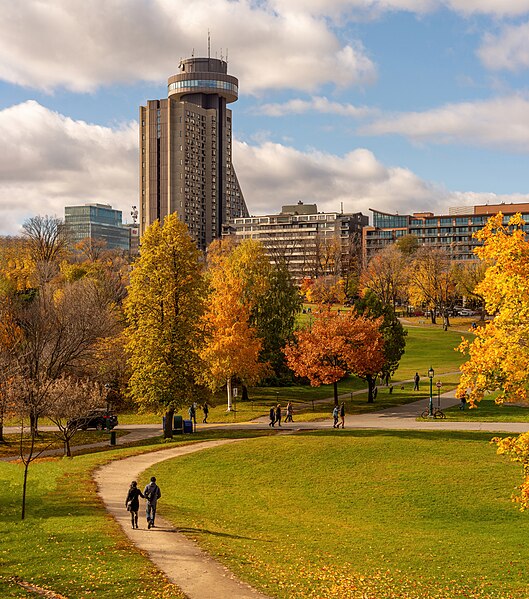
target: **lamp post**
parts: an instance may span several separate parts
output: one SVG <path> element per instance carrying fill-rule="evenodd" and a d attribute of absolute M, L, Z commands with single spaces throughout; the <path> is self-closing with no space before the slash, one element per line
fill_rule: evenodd
<path fill-rule="evenodd" d="M 428 372 L 428 376 L 430 380 L 430 388 L 429 407 L 429 416 L 433 418 L 433 384 L 434 370 L 431 366 Z"/>

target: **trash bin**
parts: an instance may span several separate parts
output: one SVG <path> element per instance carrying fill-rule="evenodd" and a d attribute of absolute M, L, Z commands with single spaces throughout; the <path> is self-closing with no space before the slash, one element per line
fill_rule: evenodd
<path fill-rule="evenodd" d="M 116 431 L 112 431 L 114 430 L 110 431 L 110 444 L 111 446 L 115 446 L 116 444 Z"/>
<path fill-rule="evenodd" d="M 184 432 L 183 429 L 183 417 L 180 415 L 176 415 L 174 416 L 173 429 L 173 434 L 181 434 Z"/>
<path fill-rule="evenodd" d="M 183 432 L 184 434 L 189 433 L 193 433 L 193 424 L 192 420 L 183 420 Z"/>

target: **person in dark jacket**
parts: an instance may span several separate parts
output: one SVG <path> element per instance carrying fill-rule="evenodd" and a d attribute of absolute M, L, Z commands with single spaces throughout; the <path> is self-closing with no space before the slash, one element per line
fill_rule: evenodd
<path fill-rule="evenodd" d="M 207 420 L 209 411 L 209 407 L 206 401 L 203 405 L 203 415 L 204 413 L 203 423 L 207 423 Z"/>
<path fill-rule="evenodd" d="M 147 500 L 146 515 L 148 526 L 149 529 L 155 526 L 155 517 L 156 513 L 157 503 L 161 496 L 161 491 L 159 487 L 156 483 L 156 477 L 153 476 L 150 483 L 145 487 L 143 494 Z"/>
<path fill-rule="evenodd" d="M 130 485 L 125 503 L 125 505 L 130 513 L 131 517 L 132 528 L 138 528 L 139 497 L 145 498 L 144 496 L 138 487 L 136 481 L 132 481 Z"/>
<path fill-rule="evenodd" d="M 275 410 L 275 420 L 278 424 L 279 427 L 281 427 L 281 417 L 282 415 L 281 410 L 281 406 L 278 402 L 276 409 Z"/>
<path fill-rule="evenodd" d="M 275 421 L 275 409 L 273 406 L 270 408 L 269 417 L 269 421 L 270 419 L 269 426 L 274 427 Z"/>
<path fill-rule="evenodd" d="M 341 425 L 343 430 L 345 423 L 345 404 L 346 403 L 342 402 L 339 409 L 340 422 L 338 424 L 338 428 L 340 427 L 340 423 Z"/>

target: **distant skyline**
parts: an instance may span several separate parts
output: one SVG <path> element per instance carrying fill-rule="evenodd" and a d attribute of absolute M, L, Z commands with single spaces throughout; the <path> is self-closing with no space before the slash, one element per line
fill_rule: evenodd
<path fill-rule="evenodd" d="M 138 110 L 147 100 L 166 97 L 167 78 L 178 71 L 179 60 L 191 56 L 207 56 L 207 31 L 211 32 L 211 56 L 228 58 L 229 72 L 240 80 L 239 100 L 233 105 L 234 163 L 250 214 L 275 213 L 286 203 L 317 203 L 319 209 L 369 213 L 369 209 L 405 213 L 416 211 L 447 212 L 450 206 L 529 201 L 529 0 L 193 0 L 90 0 L 26 0 L 1 6 L 0 25 L 0 234 L 17 234 L 23 221 L 34 214 L 64 216 L 64 206 L 92 202 L 112 204 L 131 223 L 131 206 L 138 204 Z"/>

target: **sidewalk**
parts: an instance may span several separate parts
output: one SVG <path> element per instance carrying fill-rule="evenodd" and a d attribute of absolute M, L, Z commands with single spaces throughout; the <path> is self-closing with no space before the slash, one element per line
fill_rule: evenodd
<path fill-rule="evenodd" d="M 125 510 L 124 502 L 131 480 L 136 479 L 145 470 L 162 461 L 225 444 L 249 440 L 217 440 L 140 455 L 109 463 L 96 471 L 94 477 L 98 487 L 98 492 L 108 511 L 122 527 L 124 532 L 139 549 L 146 552 L 151 560 L 166 574 L 170 581 L 177 585 L 189 599 L 266 599 L 269 598 L 235 578 L 231 572 L 198 547 L 198 545 L 183 535 L 167 521 L 156 515 L 156 528 L 147 530 L 142 501 L 140 514 L 141 522 L 139 529 L 131 529 L 130 513 Z M 159 504 L 159 510 L 163 515 L 163 493 L 171 491 L 162 489 L 162 497 Z"/>

